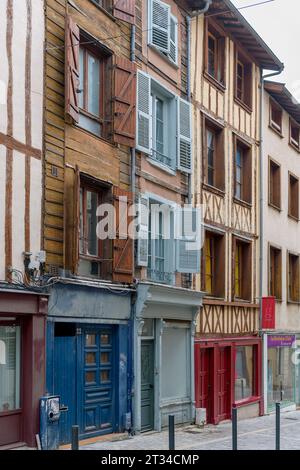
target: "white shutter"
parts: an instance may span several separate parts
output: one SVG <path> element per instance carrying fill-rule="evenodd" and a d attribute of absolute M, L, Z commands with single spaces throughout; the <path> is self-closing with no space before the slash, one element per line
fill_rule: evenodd
<path fill-rule="evenodd" d="M 145 196 L 140 196 L 139 200 L 138 209 L 138 222 L 139 228 L 137 242 L 137 265 L 147 267 L 148 265 L 148 241 L 149 233 L 148 235 L 149 213 L 149 199 Z"/>
<path fill-rule="evenodd" d="M 171 15 L 170 20 L 170 47 L 169 58 L 176 64 L 177 64 L 178 54 L 178 27 L 177 18 Z"/>
<path fill-rule="evenodd" d="M 146 153 L 150 153 L 151 149 L 151 133 L 152 129 L 151 114 L 151 80 L 148 74 L 139 71 L 137 75 L 137 141 L 136 148 Z"/>
<path fill-rule="evenodd" d="M 150 38 L 150 44 L 151 44 L 163 52 L 169 53 L 170 49 L 170 6 L 158 0 L 149 0 L 150 14 L 149 16 L 150 20 L 150 26 L 149 24 L 150 32 L 149 36 Z"/>
<path fill-rule="evenodd" d="M 180 98 L 178 100 L 178 110 L 177 114 L 178 118 L 178 169 L 187 173 L 191 173 L 192 169 L 192 135 L 191 112 L 191 107 L 190 103 Z"/>
<path fill-rule="evenodd" d="M 176 254 L 176 271 L 182 273 L 200 273 L 201 243 L 201 220 L 199 220 L 200 215 L 197 208 L 185 208 L 184 212 L 180 211 L 177 217 L 177 223 L 183 228 L 180 237 L 177 233 Z"/>

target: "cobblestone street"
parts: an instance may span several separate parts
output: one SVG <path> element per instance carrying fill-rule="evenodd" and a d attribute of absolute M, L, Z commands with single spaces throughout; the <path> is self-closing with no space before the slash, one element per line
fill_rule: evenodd
<path fill-rule="evenodd" d="M 231 436 L 231 422 L 228 421 L 216 426 L 209 425 L 202 429 L 192 426 L 177 428 L 175 440 L 176 444 L 176 450 L 230 450 L 232 445 Z M 275 415 L 271 415 L 262 417 L 250 419 L 238 422 L 238 449 L 243 450 L 271 450 L 275 449 Z M 168 432 L 164 431 L 160 433 L 155 432 L 147 433 L 118 441 L 108 442 L 99 442 L 87 445 L 83 445 L 79 448 L 83 450 L 168 450 Z M 300 450 L 300 411 L 294 411 L 292 412 L 282 412 L 281 417 L 281 450 Z"/>

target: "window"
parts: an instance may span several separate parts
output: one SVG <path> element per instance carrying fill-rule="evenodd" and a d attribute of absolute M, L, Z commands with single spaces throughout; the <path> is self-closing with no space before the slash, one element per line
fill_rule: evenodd
<path fill-rule="evenodd" d="M 252 192 L 251 188 L 252 182 L 252 171 L 251 152 L 251 148 L 234 138 L 234 180 L 235 184 L 234 191 L 234 195 L 236 199 L 246 202 L 250 204 L 252 199 Z"/>
<path fill-rule="evenodd" d="M 104 241 L 99 239 L 96 231 L 99 218 L 96 214 L 97 209 L 100 204 L 104 202 L 107 190 L 94 186 L 90 186 L 82 181 L 80 189 L 80 223 L 79 246 L 79 263 L 78 274 L 85 276 L 103 276 L 103 272 L 101 272 L 101 263 L 104 257 L 105 244 L 110 243 L 109 239 Z"/>
<path fill-rule="evenodd" d="M 288 212 L 289 216 L 298 220 L 299 218 L 299 179 L 290 173 L 289 174 L 289 210 Z"/>
<path fill-rule="evenodd" d="M 296 150 L 300 151 L 300 126 L 290 119 L 290 143 Z"/>
<path fill-rule="evenodd" d="M 214 126 L 206 121 L 205 128 L 205 136 L 206 144 L 204 152 L 206 155 L 205 163 L 206 167 L 205 176 L 205 182 L 209 185 L 217 188 L 224 191 L 225 182 L 224 161 L 224 145 L 223 134 L 222 130 Z"/>
<path fill-rule="evenodd" d="M 288 300 L 292 302 L 298 302 L 300 301 L 299 294 L 299 256 L 294 254 L 289 253 L 288 256 Z"/>
<path fill-rule="evenodd" d="M 234 237 L 233 244 L 234 255 L 233 260 L 234 260 L 233 267 L 233 286 L 234 298 L 244 300 L 251 301 L 252 268 L 251 255 L 252 257 L 251 243 L 235 238 Z"/>
<path fill-rule="evenodd" d="M 219 32 L 210 24 L 207 23 L 206 44 L 206 57 L 205 70 L 208 75 L 223 85 L 225 85 L 225 37 Z"/>
<path fill-rule="evenodd" d="M 111 94 L 110 87 L 111 79 L 108 64 L 109 59 L 107 55 L 102 52 L 100 48 L 92 47 L 82 44 L 79 51 L 79 77 L 80 81 L 79 88 L 79 125 L 90 132 L 101 137 L 107 138 L 109 134 L 109 126 L 111 123 Z M 83 44 L 87 39 L 81 38 Z"/>
<path fill-rule="evenodd" d="M 235 373 L 235 401 L 240 401 L 251 398 L 256 395 L 255 372 L 256 355 L 255 346 L 236 346 Z"/>
<path fill-rule="evenodd" d="M 235 95 L 238 100 L 244 104 L 251 108 L 252 104 L 252 63 L 244 57 L 241 53 L 237 52 L 236 57 L 236 78 Z"/>
<path fill-rule="evenodd" d="M 112 6 L 112 4 L 111 0 L 92 0 L 93 3 L 95 3 L 103 8 L 108 11 L 110 11 Z"/>
<path fill-rule="evenodd" d="M 212 232 L 206 232 L 203 253 L 204 258 L 203 262 L 204 270 L 204 283 L 203 290 L 209 295 L 220 298 L 224 297 L 225 281 L 225 236 Z"/>
<path fill-rule="evenodd" d="M 282 111 L 281 107 L 272 100 L 270 98 L 270 127 L 281 134 L 282 132 Z"/>
<path fill-rule="evenodd" d="M 20 338 L 20 326 L 11 325 L 1 326 L 0 327 L 0 413 L 15 410 L 20 408 L 20 370 L 21 354 L 20 349 L 21 345 Z"/>
<path fill-rule="evenodd" d="M 158 0 L 149 0 L 149 43 L 164 54 L 169 60 L 175 64 L 178 64 L 178 22 L 176 17 L 171 14 L 171 9 L 169 5 Z"/>
<path fill-rule="evenodd" d="M 282 296 L 282 253 L 280 249 L 270 246 L 269 257 L 269 295 L 274 297 L 278 300 L 281 300 Z"/>
<path fill-rule="evenodd" d="M 269 162 L 269 204 L 279 209 L 280 209 L 281 205 L 281 184 L 280 167 L 277 163 L 270 159 Z"/>

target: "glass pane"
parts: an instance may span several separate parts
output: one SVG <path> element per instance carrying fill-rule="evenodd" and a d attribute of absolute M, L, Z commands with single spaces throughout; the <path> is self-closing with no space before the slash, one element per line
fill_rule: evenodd
<path fill-rule="evenodd" d="M 94 115 L 99 116 L 99 112 L 100 78 L 99 69 L 100 71 L 100 64 L 99 60 L 92 55 L 88 54 L 88 111 Z"/>
<path fill-rule="evenodd" d="M 145 319 L 142 331 L 142 336 L 147 337 L 153 337 L 154 335 L 154 324 L 153 319 Z"/>
<path fill-rule="evenodd" d="M 88 352 L 90 353 L 86 353 L 86 364 L 96 364 L 96 353 L 94 352 Z"/>
<path fill-rule="evenodd" d="M 83 108 L 84 106 L 84 52 L 83 48 L 80 48 L 79 53 L 79 89 L 82 91 L 78 94 L 79 106 L 79 107 Z"/>
<path fill-rule="evenodd" d="M 215 66 L 215 58 L 216 54 L 215 45 L 215 40 L 211 37 L 209 37 L 208 42 L 208 73 L 213 76 L 215 76 L 215 71 L 216 73 Z"/>
<path fill-rule="evenodd" d="M 208 184 L 212 186 L 214 186 L 214 170 L 212 168 L 208 168 Z"/>
<path fill-rule="evenodd" d="M 101 334 L 101 345 L 109 345 L 110 343 L 110 334 L 106 334 L 108 333 L 104 334 Z"/>
<path fill-rule="evenodd" d="M 110 354 L 107 352 L 101 352 L 101 364 L 106 364 L 110 363 Z"/>
<path fill-rule="evenodd" d="M 164 152 L 164 144 L 163 146 L 164 141 L 164 137 L 163 116 L 163 101 L 157 98 L 156 101 L 156 149 L 159 153 L 163 154 Z"/>
<path fill-rule="evenodd" d="M 91 255 L 98 256 L 98 240 L 96 230 L 97 222 L 97 218 L 96 213 L 98 205 L 98 194 L 94 192 L 87 191 L 87 198 L 86 202 L 87 206 L 87 220 L 88 242 L 88 254 Z"/>
<path fill-rule="evenodd" d="M 88 383 L 95 383 L 96 381 L 96 372 L 94 371 L 90 371 L 85 373 L 85 382 Z"/>
<path fill-rule="evenodd" d="M 86 346 L 92 346 L 96 345 L 96 334 L 86 334 Z"/>
<path fill-rule="evenodd" d="M 236 368 L 235 391 L 235 400 L 237 401 L 252 397 L 254 393 L 254 385 L 253 381 L 254 373 L 254 367 L 253 360 L 254 362 L 253 346 L 242 346 L 236 348 Z"/>
<path fill-rule="evenodd" d="M 110 370 L 101 370 L 100 374 L 100 378 L 101 382 L 106 382 L 110 381 Z"/>
<path fill-rule="evenodd" d="M 20 408 L 20 326 L 0 326 L 0 412 L 8 411 Z"/>
<path fill-rule="evenodd" d="M 287 347 L 268 348 L 268 406 L 271 407 L 277 402 L 282 400 L 283 405 L 284 404 L 294 403 L 295 399 L 295 389 L 294 385 L 295 373 L 295 366 L 293 358 L 295 351 L 294 349 Z"/>
<path fill-rule="evenodd" d="M 100 135 L 101 133 L 101 127 L 99 122 L 95 121 L 95 120 L 83 115 L 84 114 L 79 114 L 79 126 L 81 126 L 83 128 L 96 135 Z"/>

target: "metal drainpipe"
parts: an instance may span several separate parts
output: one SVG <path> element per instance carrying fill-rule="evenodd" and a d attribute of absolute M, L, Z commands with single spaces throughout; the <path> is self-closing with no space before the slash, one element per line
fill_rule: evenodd
<path fill-rule="evenodd" d="M 263 285 L 263 264 L 264 258 L 263 254 L 264 244 L 264 219 L 263 215 L 264 203 L 264 183 L 263 178 L 264 158 L 263 145 L 264 141 L 263 137 L 264 125 L 264 80 L 272 77 L 281 74 L 284 68 L 283 63 L 280 71 L 263 76 L 263 72 L 261 69 L 261 79 L 260 84 L 261 88 L 260 101 L 260 140 L 259 183 L 260 199 L 259 206 L 260 214 L 259 218 L 260 222 L 259 247 L 259 300 L 260 304 L 259 319 L 259 334 L 262 338 L 262 307 Z M 264 396 L 264 378 L 265 368 L 264 347 L 264 343 L 262 346 L 262 361 L 261 376 L 262 396 Z M 263 400 L 263 415 L 265 411 L 265 403 Z"/>
<path fill-rule="evenodd" d="M 136 154 L 135 147 L 131 147 L 130 149 L 131 157 L 131 188 L 133 203 L 135 203 L 136 187 Z M 132 24 L 131 28 L 130 45 L 130 58 L 131 62 L 135 62 L 135 42 L 136 26 Z M 135 276 L 135 270 L 134 249 L 133 252 L 133 279 Z"/>

